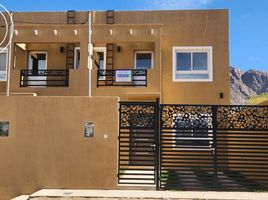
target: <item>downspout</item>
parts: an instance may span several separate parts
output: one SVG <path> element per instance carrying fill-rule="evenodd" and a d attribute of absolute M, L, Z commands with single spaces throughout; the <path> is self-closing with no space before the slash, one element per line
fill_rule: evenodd
<path fill-rule="evenodd" d="M 13 14 L 11 14 L 13 13 L 9 14 L 10 20 L 9 28 L 8 28 L 10 32 L 9 33 L 9 41 L 8 56 L 8 60 L 7 77 L 7 82 L 6 95 L 9 96 L 10 96 L 10 77 L 11 65 L 11 61 L 12 45 L 12 40 L 14 28 L 13 19 Z"/>
<path fill-rule="evenodd" d="M 88 96 L 91 97 L 92 95 L 92 55 L 93 51 L 92 40 L 92 19 L 91 12 L 89 12 L 88 15 L 88 82 L 89 80 L 88 85 Z"/>

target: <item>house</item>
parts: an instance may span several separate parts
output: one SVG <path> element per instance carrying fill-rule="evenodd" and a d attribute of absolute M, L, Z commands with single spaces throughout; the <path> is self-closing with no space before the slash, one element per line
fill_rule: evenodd
<path fill-rule="evenodd" d="M 267 107 L 258 107 L 254 108 L 229 106 L 230 100 L 229 69 L 229 30 L 227 10 L 183 10 L 161 11 L 110 11 L 22 12 L 13 13 L 14 31 L 10 49 L 0 49 L 0 98 L 1 109 L 0 116 L 0 159 L 6 162 L 0 162 L 0 177 L 0 196 L 8 199 L 16 195 L 31 193 L 41 188 L 52 188 L 119 189 L 122 185 L 149 186 L 158 189 L 174 189 L 172 184 L 180 187 L 181 182 L 196 189 L 218 188 L 218 179 L 226 183 L 227 172 L 232 175 L 233 170 L 243 171 L 245 162 L 249 168 L 255 163 L 252 155 L 245 156 L 242 150 L 258 148 L 256 155 L 263 159 L 267 159 L 267 152 L 263 152 L 262 145 L 268 143 L 267 136 L 262 134 L 267 132 Z M 258 137 L 262 137 L 259 147 L 247 136 L 253 132 Z M 242 138 L 246 144 L 241 147 L 226 145 Z M 268 172 L 266 164 L 261 163 L 260 169 L 266 170 L 256 172 L 259 177 Z M 267 179 L 258 181 L 266 187 L 256 187 L 260 189 L 267 188 Z M 250 184 L 255 177 L 244 173 L 243 177 L 248 175 Z M 232 181 L 226 189 L 234 188 Z M 241 151 L 244 158 L 235 156 Z M 218 141 L 215 133 L 221 133 Z M 218 169 L 227 167 L 226 172 Z"/>
<path fill-rule="evenodd" d="M 7 65 L 7 52 L 1 52 L 1 73 L 0 92 L 3 94 L 7 93 L 7 82 L 10 95 L 64 96 L 118 96 L 122 100 L 154 100 L 158 97 L 164 103 L 197 104 L 230 104 L 229 67 L 229 41 L 228 10 L 185 10 L 163 11 L 108 11 L 78 12 L 74 11 L 60 12 L 19 12 L 13 13 L 15 28 L 12 41 L 11 60 L 10 65 Z M 7 80 L 6 68 L 10 67 L 10 81 Z"/>

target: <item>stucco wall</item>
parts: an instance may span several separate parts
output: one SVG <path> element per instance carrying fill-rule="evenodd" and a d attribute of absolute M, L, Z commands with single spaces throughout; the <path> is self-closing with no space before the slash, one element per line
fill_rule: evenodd
<path fill-rule="evenodd" d="M 42 188 L 58 188 L 111 189 L 116 188 L 117 180 L 117 153 L 118 117 L 118 99 L 115 97 L 100 98 L 76 97 L 0 97 L 1 112 L 0 113 L 0 121 L 10 121 L 9 137 L 0 137 L 0 199 L 8 199 L 20 194 L 28 194 Z M 95 136 L 92 138 L 85 138 L 83 134 L 84 127 L 83 126 L 84 122 L 95 122 Z M 107 135 L 107 140 L 103 137 Z"/>
<path fill-rule="evenodd" d="M 96 67 L 93 66 L 91 83 L 93 96 L 118 96 L 122 99 L 130 99 L 143 100 L 148 98 L 152 100 L 159 96 L 163 103 L 196 104 L 230 104 L 229 59 L 229 21 L 228 10 L 171 10 L 167 11 L 121 11 L 115 12 L 115 24 L 111 25 L 106 25 L 106 12 L 93 12 L 92 37 L 92 42 L 94 46 L 104 46 L 108 43 L 113 43 L 122 47 L 121 52 L 115 52 L 115 68 L 126 68 L 133 67 L 134 50 L 148 49 L 154 51 L 154 69 L 148 71 L 148 87 L 96 87 Z M 66 23 L 66 13 L 61 12 L 57 13 L 13 13 L 16 20 L 40 23 L 49 23 L 36 25 L 19 23 L 16 28 L 19 32 L 19 36 L 14 36 L 14 42 L 45 43 L 75 42 L 81 44 L 81 69 L 76 72 L 70 71 L 70 88 L 19 88 L 19 68 L 11 69 L 11 92 L 35 92 L 39 95 L 68 95 L 72 96 L 79 95 L 88 95 L 87 45 L 88 37 L 88 24 L 82 22 L 86 22 L 87 12 L 77 12 L 77 24 L 73 25 L 59 24 L 49 24 L 52 20 L 56 23 Z M 213 82 L 172 82 L 172 46 L 212 46 L 213 50 Z M 39 35 L 35 36 L 33 32 L 34 28 L 39 30 Z M 53 29 L 60 31 L 58 36 L 53 35 Z M 75 28 L 79 31 L 77 37 L 72 33 Z M 61 59 L 53 59 L 53 63 L 62 62 Z M 130 35 L 129 30 L 133 28 L 134 34 Z M 220 99 L 220 93 L 224 93 L 224 98 Z M 154 34 L 151 34 L 151 29 L 154 29 Z M 110 30 L 114 31 L 110 36 Z"/>
<path fill-rule="evenodd" d="M 161 50 L 161 70 L 160 74 L 161 80 L 161 99 L 163 103 L 202 104 L 230 104 L 230 98 L 229 65 L 229 21 L 228 10 L 176 10 L 172 11 L 152 11 L 148 12 L 144 11 L 130 11 L 115 12 L 115 20 L 116 24 L 127 25 L 134 29 L 134 32 L 137 29 L 138 25 L 147 24 L 144 28 L 144 30 L 150 30 L 150 24 L 162 24 L 161 32 L 160 45 L 158 46 Z M 172 82 L 172 46 L 212 46 L 213 50 L 213 82 Z M 105 23 L 106 12 L 96 12 L 94 15 L 94 24 L 101 24 Z M 139 33 L 133 36 L 129 36 L 130 40 L 140 39 Z M 113 34 L 114 40 L 122 37 L 122 33 L 120 34 Z M 224 92 L 224 98 L 220 99 L 220 92 Z M 110 29 L 114 27 L 113 25 L 109 25 Z M 107 31 L 107 38 L 110 38 Z"/>

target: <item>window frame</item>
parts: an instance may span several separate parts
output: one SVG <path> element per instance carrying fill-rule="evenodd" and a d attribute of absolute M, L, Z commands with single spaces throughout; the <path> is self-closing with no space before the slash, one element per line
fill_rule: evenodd
<path fill-rule="evenodd" d="M 150 53 L 151 55 L 151 68 L 147 69 L 148 70 L 154 69 L 154 52 L 152 51 L 144 51 L 140 50 L 142 51 L 135 51 L 134 54 L 134 69 L 137 69 L 137 55 L 138 53 L 142 54 L 146 54 Z"/>
<path fill-rule="evenodd" d="M 8 61 L 8 50 L 3 48 L 0 48 L 1 53 L 6 54 L 6 67 L 5 71 L 6 75 L 5 73 L 5 78 L 3 79 L 0 78 L 0 82 L 6 82 L 7 80 L 7 75 Z"/>
<path fill-rule="evenodd" d="M 212 46 L 174 46 L 172 50 L 172 76 L 173 82 L 213 82 L 213 50 Z M 194 69 L 188 70 L 177 70 L 177 53 L 191 53 L 191 69 L 193 66 L 193 53 L 202 53 L 204 52 L 208 53 L 207 54 L 207 59 L 208 69 L 206 70 L 192 70 Z M 198 75 L 203 74 L 208 74 L 209 77 L 205 79 L 195 78 L 180 79 L 175 77 L 178 74 L 194 74 Z"/>

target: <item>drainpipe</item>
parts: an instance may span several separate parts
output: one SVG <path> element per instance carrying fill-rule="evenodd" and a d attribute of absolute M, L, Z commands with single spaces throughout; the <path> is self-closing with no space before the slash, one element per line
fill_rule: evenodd
<path fill-rule="evenodd" d="M 9 24 L 9 26 L 8 30 L 10 31 L 9 36 L 9 42 L 10 40 L 8 51 L 8 60 L 7 75 L 7 85 L 6 92 L 7 90 L 6 95 L 9 96 L 10 96 L 10 77 L 11 65 L 11 61 L 12 45 L 12 38 L 14 29 L 13 26 L 14 28 L 13 24 Z M 13 18 L 13 14 L 11 13 L 9 17 L 10 17 L 10 21 L 11 21 L 10 23 L 14 22 L 13 21 L 12 16 Z"/>
<path fill-rule="evenodd" d="M 92 83 L 91 85 L 92 79 L 92 53 L 93 49 L 92 42 L 92 19 L 91 12 L 89 12 L 88 15 L 88 82 L 89 80 L 88 84 L 89 88 L 88 92 L 88 96 L 91 97 L 92 95 Z"/>

